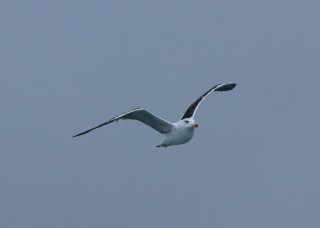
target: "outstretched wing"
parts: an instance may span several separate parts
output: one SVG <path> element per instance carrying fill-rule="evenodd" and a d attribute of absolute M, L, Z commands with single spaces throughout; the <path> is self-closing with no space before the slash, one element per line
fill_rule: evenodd
<path fill-rule="evenodd" d="M 125 119 L 137 120 L 151 127 L 159 132 L 163 134 L 170 132 L 173 126 L 172 123 L 169 122 L 161 118 L 142 108 L 137 108 L 121 115 L 115 117 L 95 127 L 85 131 L 73 136 L 73 137 L 77 137 L 78 136 L 83 135 L 91 131 L 118 120 Z"/>
<path fill-rule="evenodd" d="M 228 91 L 233 89 L 237 84 L 235 83 L 222 83 L 224 84 L 219 84 L 214 86 L 205 93 L 200 97 L 192 104 L 191 105 L 185 112 L 182 118 L 181 119 L 189 118 L 194 116 L 198 107 L 204 98 L 209 95 L 212 91 Z"/>

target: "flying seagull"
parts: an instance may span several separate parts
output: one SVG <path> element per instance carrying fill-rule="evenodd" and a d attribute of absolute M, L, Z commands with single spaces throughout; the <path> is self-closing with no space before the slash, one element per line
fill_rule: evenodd
<path fill-rule="evenodd" d="M 126 119 L 137 120 L 149 126 L 160 133 L 164 135 L 163 140 L 157 147 L 165 147 L 187 143 L 189 141 L 190 141 L 194 134 L 194 129 L 198 127 L 198 124 L 195 122 L 194 117 L 198 107 L 203 100 L 207 96 L 213 91 L 228 91 L 233 89 L 236 85 L 236 83 L 229 82 L 231 83 L 226 83 L 215 85 L 201 96 L 193 103 L 190 106 L 185 112 L 180 120 L 176 123 L 172 123 L 157 116 L 145 109 L 141 108 L 137 108 L 115 117 L 95 127 L 85 131 L 73 136 L 73 137 L 77 137 L 88 133 L 91 131 L 118 120 Z"/>

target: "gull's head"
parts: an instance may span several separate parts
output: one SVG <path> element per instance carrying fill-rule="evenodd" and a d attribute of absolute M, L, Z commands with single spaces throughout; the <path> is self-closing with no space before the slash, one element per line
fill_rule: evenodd
<path fill-rule="evenodd" d="M 190 128 L 197 128 L 198 126 L 198 125 L 193 118 L 186 118 L 181 120 L 180 119 L 180 124 L 185 127 Z"/>

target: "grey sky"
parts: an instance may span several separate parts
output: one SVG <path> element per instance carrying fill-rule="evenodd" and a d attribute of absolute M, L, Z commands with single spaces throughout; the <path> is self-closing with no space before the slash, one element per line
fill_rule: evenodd
<path fill-rule="evenodd" d="M 0 2 L 0 96 L 1 108 L 0 181 L 0 227 L 194 227 L 282 227 L 320 227 L 320 196 L 319 90 L 320 78 L 320 56 L 319 1 L 275 0 L 267 1 L 237 0 L 197 1 L 131 1 L 127 0 L 93 1 L 25 1 L 5 0 Z M 161 135 L 138 122 L 124 121 L 110 125 L 78 138 L 71 138 L 72 135 L 102 122 L 116 115 L 141 106 L 173 122 L 178 120 L 189 105 L 205 91 L 215 84 L 231 81 L 239 84 L 232 92 L 211 94 L 201 105 L 196 116 L 199 126 L 193 139 L 188 144 L 161 149 L 155 147 L 161 140 Z"/>

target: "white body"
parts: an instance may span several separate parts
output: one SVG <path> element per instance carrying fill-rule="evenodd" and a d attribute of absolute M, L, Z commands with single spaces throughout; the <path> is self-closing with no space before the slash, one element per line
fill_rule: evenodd
<path fill-rule="evenodd" d="M 165 134 L 163 139 L 162 142 L 156 147 L 165 147 L 175 145 L 184 144 L 191 140 L 194 134 L 194 129 L 198 126 L 193 119 L 185 119 L 179 121 L 175 123 L 173 123 L 173 127 L 171 131 L 169 133 Z M 188 121 L 188 123 L 185 122 Z"/>

